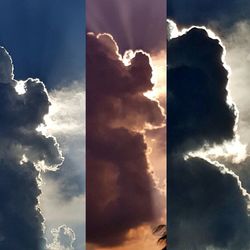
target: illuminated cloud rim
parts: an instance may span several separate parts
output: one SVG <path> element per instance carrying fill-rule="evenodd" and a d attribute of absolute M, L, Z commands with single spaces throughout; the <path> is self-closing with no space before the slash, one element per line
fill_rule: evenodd
<path fill-rule="evenodd" d="M 48 113 L 50 104 L 48 94 L 44 85 L 40 80 L 30 78 L 24 81 L 16 81 L 14 78 L 12 61 L 10 56 L 4 48 L 0 46 L 0 121 L 0 133 L 1 137 L 0 146 L 0 197 L 1 201 L 0 210 L 0 249 L 17 249 L 21 250 L 34 249 L 46 249 L 46 241 L 43 235 L 43 217 L 39 208 L 39 198 L 41 191 L 39 186 L 40 178 L 40 171 L 55 170 L 62 164 L 63 158 L 60 150 L 55 138 L 51 136 L 46 136 L 40 133 L 37 129 L 40 124 L 44 123 L 44 116 Z"/>

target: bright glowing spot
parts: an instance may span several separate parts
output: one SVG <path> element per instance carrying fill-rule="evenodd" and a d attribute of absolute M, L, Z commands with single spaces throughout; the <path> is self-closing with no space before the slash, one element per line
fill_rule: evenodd
<path fill-rule="evenodd" d="M 22 95 L 26 93 L 26 86 L 25 81 L 17 81 L 17 83 L 15 87 L 15 89 L 18 94 L 18 95 Z"/>
<path fill-rule="evenodd" d="M 46 172 L 47 170 L 52 171 L 57 171 L 59 167 L 59 165 L 53 165 L 48 167 L 45 162 L 44 160 L 40 161 L 39 161 L 35 163 L 35 166 L 39 172 L 40 171 Z"/>
<path fill-rule="evenodd" d="M 131 59 L 134 58 L 135 54 L 132 50 L 127 50 L 124 54 L 122 58 L 122 60 L 125 66 L 129 66 L 131 63 Z"/>
<path fill-rule="evenodd" d="M 23 165 L 23 164 L 28 162 L 28 159 L 25 154 L 22 156 L 22 158 L 20 162 L 21 165 Z"/>

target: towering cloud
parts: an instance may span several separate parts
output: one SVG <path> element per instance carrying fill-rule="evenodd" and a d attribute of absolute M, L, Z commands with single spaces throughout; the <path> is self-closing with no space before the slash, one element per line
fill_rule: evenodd
<path fill-rule="evenodd" d="M 168 231 L 169 249 L 206 249 L 210 247 L 222 249 L 238 250 L 249 249 L 249 222 L 247 205 L 248 197 L 237 176 L 228 170 L 225 166 L 196 157 L 192 158 L 188 153 L 199 149 L 203 146 L 209 147 L 234 138 L 235 126 L 237 114 L 234 105 L 229 103 L 227 90 L 228 74 L 222 59 L 223 47 L 218 39 L 210 37 L 205 29 L 197 28 L 192 28 L 181 36 L 171 39 L 168 44 L 168 178 Z"/>
<path fill-rule="evenodd" d="M 86 154 L 87 188 L 86 192 L 87 226 L 87 241 L 104 246 L 114 246 L 126 241 L 129 230 L 144 224 L 152 222 L 155 218 L 153 202 L 153 194 L 157 192 L 153 179 L 150 173 L 146 154 L 147 150 L 143 132 L 147 128 L 153 128 L 161 126 L 164 121 L 164 117 L 158 103 L 145 97 L 144 93 L 152 89 L 153 85 L 151 81 L 152 73 L 149 56 L 140 51 L 136 52 L 134 57 L 130 58 L 129 63 L 125 66 L 119 53 L 117 45 L 111 36 L 106 34 L 101 35 L 87 34 L 87 41 L 86 88 L 87 114 L 86 135 L 87 145 Z"/>
<path fill-rule="evenodd" d="M 0 249 L 17 249 L 24 250 L 45 249 L 45 240 L 43 237 L 43 219 L 38 206 L 38 199 L 41 192 L 38 185 L 39 175 L 40 170 L 56 169 L 62 162 L 62 157 L 54 137 L 47 137 L 38 132 L 37 128 L 43 121 L 44 115 L 48 113 L 48 109 L 50 104 L 44 84 L 37 79 L 29 79 L 25 81 L 17 81 L 14 79 L 12 61 L 5 49 L 1 47 L 0 52 L 0 131 L 1 138 L 0 145 L 0 219 Z"/>

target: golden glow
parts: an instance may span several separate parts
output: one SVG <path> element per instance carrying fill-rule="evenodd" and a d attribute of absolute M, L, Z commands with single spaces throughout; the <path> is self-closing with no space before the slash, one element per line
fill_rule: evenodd
<path fill-rule="evenodd" d="M 164 51 L 160 51 L 160 52 L 151 56 L 151 65 L 153 70 L 152 75 L 152 81 L 154 84 L 153 90 L 146 93 L 145 95 L 150 98 L 151 96 L 151 99 L 156 99 L 160 101 L 160 98 L 162 98 L 166 99 L 166 52 Z"/>
<path fill-rule="evenodd" d="M 132 229 L 128 234 L 128 236 L 129 240 L 122 245 L 122 246 L 110 248 L 111 247 L 106 248 L 91 246 L 92 245 L 87 245 L 87 250 L 129 250 L 136 250 L 140 249 L 147 250 L 158 250 L 161 248 L 160 247 L 157 243 L 157 237 L 153 235 L 152 228 L 149 226 L 141 226 L 140 228 L 136 229 Z"/>

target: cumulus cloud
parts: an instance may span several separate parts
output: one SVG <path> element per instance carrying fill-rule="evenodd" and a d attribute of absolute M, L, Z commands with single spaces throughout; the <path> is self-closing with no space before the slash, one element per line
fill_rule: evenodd
<path fill-rule="evenodd" d="M 75 240 L 75 234 L 73 230 L 65 225 L 62 225 L 56 229 L 52 229 L 51 234 L 52 232 L 53 238 L 53 242 L 48 246 L 48 250 L 74 250 L 73 244 Z"/>
<path fill-rule="evenodd" d="M 234 140 L 237 116 L 236 108 L 229 100 L 227 88 L 228 80 L 228 71 L 223 60 L 223 48 L 221 42 L 216 37 L 211 38 L 205 28 L 194 27 L 179 36 L 170 40 L 168 44 L 168 174 L 168 243 L 170 249 L 207 249 L 211 248 L 220 249 L 249 249 L 249 239 L 248 196 L 238 177 L 224 166 L 198 157 L 188 156 L 188 152 L 198 150 L 205 145 L 209 148 L 215 144 L 219 145 L 226 141 Z"/>
<path fill-rule="evenodd" d="M 21 94 L 16 91 L 16 87 L 18 83 L 14 78 L 12 61 L 9 55 L 5 49 L 0 47 L 0 107 L 0 133 L 1 137 L 0 148 L 0 170 L 1 174 L 0 195 L 1 199 L 0 212 L 0 249 L 21 249 L 25 250 L 32 249 L 44 249 L 46 243 L 43 234 L 43 219 L 39 207 L 39 196 L 41 193 L 38 183 L 40 176 L 40 170 L 55 170 L 62 163 L 63 159 L 57 143 L 54 137 L 49 136 L 45 136 L 38 131 L 37 127 L 44 122 L 44 117 L 48 112 L 50 102 L 44 84 L 37 79 L 28 79 L 22 82 L 25 89 L 25 93 Z"/>
<path fill-rule="evenodd" d="M 223 48 L 218 40 L 210 38 L 205 29 L 193 28 L 184 35 L 170 40 L 168 44 L 168 103 L 168 114 L 172 121 L 168 125 L 168 142 L 170 150 L 195 150 L 205 144 L 221 143 L 225 140 L 231 140 L 234 136 L 234 131 L 235 121 L 237 113 L 233 104 L 229 105 L 228 100 L 227 81 L 228 83 L 228 72 L 224 65 L 222 60 Z M 198 49 L 200 53 L 194 53 Z"/>
<path fill-rule="evenodd" d="M 114 246 L 126 241 L 129 230 L 155 220 L 155 214 L 153 202 L 153 195 L 158 193 L 152 176 L 149 171 L 149 165 L 147 159 L 147 148 L 143 131 L 147 128 L 158 128 L 164 123 L 164 116 L 158 102 L 147 98 L 144 93 L 152 89 L 153 85 L 151 81 L 152 73 L 149 56 L 141 51 L 136 52 L 127 65 L 123 63 L 118 51 L 118 46 L 110 35 L 105 34 L 101 35 L 87 34 L 86 90 L 87 94 L 86 99 L 87 108 L 86 113 L 86 138 L 87 146 L 86 157 L 87 185 L 86 189 L 87 241 L 104 246 Z"/>

